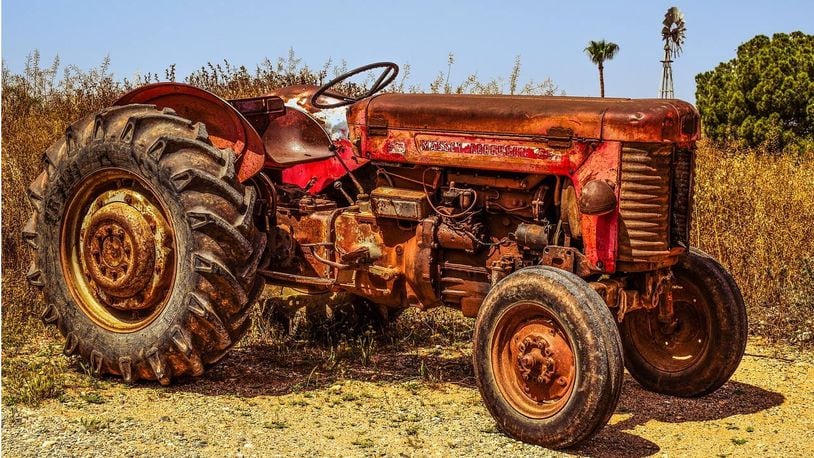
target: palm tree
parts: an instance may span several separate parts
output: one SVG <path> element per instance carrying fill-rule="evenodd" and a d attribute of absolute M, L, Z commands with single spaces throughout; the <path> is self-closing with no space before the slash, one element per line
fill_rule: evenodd
<path fill-rule="evenodd" d="M 592 62 L 598 66 L 599 74 L 601 98 L 605 96 L 604 85 L 604 61 L 612 59 L 620 49 L 618 45 L 612 42 L 606 42 L 604 39 L 599 41 L 590 41 L 585 49 L 586 53 Z"/>

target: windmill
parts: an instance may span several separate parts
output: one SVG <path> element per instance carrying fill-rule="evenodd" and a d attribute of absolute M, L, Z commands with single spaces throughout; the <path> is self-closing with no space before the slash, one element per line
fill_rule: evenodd
<path fill-rule="evenodd" d="M 672 7 L 667 10 L 663 23 L 662 36 L 664 43 L 664 59 L 661 61 L 663 65 L 663 72 L 661 81 L 660 98 L 674 98 L 674 92 L 672 70 L 671 64 L 674 58 L 678 56 L 681 52 L 685 37 L 686 29 L 684 17 L 683 13 L 676 7 Z"/>

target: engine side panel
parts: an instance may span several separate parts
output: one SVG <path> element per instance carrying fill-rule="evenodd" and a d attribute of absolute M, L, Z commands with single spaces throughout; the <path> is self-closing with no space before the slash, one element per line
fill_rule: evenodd
<path fill-rule="evenodd" d="M 591 146 L 605 141 L 626 142 L 688 144 L 699 138 L 699 115 L 692 105 L 678 100 L 652 99 L 610 99 L 570 97 L 492 96 L 421 94 L 382 94 L 351 107 L 348 114 L 349 136 L 362 157 L 375 161 L 559 175 L 571 174 L 584 161 Z"/>

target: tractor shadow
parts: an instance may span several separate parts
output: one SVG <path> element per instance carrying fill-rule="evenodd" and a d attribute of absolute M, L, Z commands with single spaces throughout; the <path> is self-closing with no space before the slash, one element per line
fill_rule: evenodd
<path fill-rule="evenodd" d="M 635 380 L 626 373 L 621 396 L 615 415 L 622 415 L 623 419 L 608 425 L 591 440 L 569 451 L 582 456 L 641 457 L 654 455 L 660 451 L 660 446 L 631 432 L 635 427 L 643 425 L 652 420 L 664 423 L 698 422 L 720 420 L 733 416 L 753 414 L 782 404 L 786 400 L 782 394 L 737 381 L 730 381 L 715 392 L 704 397 L 688 399 L 662 395 L 644 390 Z"/>
<path fill-rule="evenodd" d="M 315 344 L 304 345 L 294 344 L 289 349 L 260 344 L 234 349 L 215 366 L 208 369 L 204 376 L 196 380 L 191 380 L 167 389 L 210 395 L 230 394 L 244 397 L 265 396 L 277 396 L 323 389 L 343 380 L 396 383 L 408 381 L 426 382 L 430 386 L 434 383 L 451 383 L 470 388 L 476 389 L 471 357 L 460 351 L 440 351 L 435 348 L 405 349 L 377 348 L 368 355 L 359 354 L 358 349 L 340 351 Z"/>
<path fill-rule="evenodd" d="M 430 387 L 437 383 L 453 383 L 466 388 L 477 390 L 470 357 L 461 350 L 441 349 L 437 346 L 426 348 L 382 346 L 365 362 L 355 352 L 341 356 L 333 364 L 330 350 L 313 344 L 295 344 L 283 349 L 279 346 L 255 345 L 235 349 L 200 379 L 181 384 L 168 389 L 205 395 L 274 396 L 305 392 L 329 387 L 339 380 L 378 381 L 393 384 L 412 380 L 421 382 Z M 644 390 L 626 373 L 622 393 L 614 419 L 592 440 L 564 452 L 581 456 L 642 457 L 654 455 L 661 450 L 658 444 L 635 434 L 634 429 L 653 420 L 666 423 L 697 422 L 719 420 L 732 416 L 753 414 L 781 404 L 786 400 L 783 395 L 746 383 L 731 381 L 714 393 L 701 398 L 688 399 L 665 396 Z"/>

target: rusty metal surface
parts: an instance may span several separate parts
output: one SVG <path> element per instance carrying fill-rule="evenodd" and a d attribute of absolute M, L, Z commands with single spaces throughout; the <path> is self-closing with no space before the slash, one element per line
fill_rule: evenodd
<path fill-rule="evenodd" d="M 527 138 L 514 136 L 466 134 L 462 133 L 440 133 L 430 130 L 418 133 L 414 131 L 391 129 L 385 137 L 370 137 L 361 142 L 361 155 L 366 159 L 391 162 L 499 171 L 565 175 L 584 160 L 588 153 L 589 146 L 583 142 L 575 143 L 569 150 L 551 149 L 542 138 Z"/>
<path fill-rule="evenodd" d="M 662 372 L 673 373 L 688 369 L 702 358 L 708 347 L 713 336 L 710 333 L 712 306 L 709 302 L 710 298 L 691 280 L 679 277 L 675 279 L 676 287 L 669 290 L 672 294 L 671 315 L 665 318 L 661 309 L 651 308 L 628 314 L 625 320 L 630 320 L 628 326 L 630 343 L 645 360 Z M 681 323 L 677 327 L 674 323 Z"/>
<path fill-rule="evenodd" d="M 195 122 L 205 123 L 210 140 L 215 147 L 232 149 L 238 157 L 237 178 L 242 182 L 247 180 L 260 171 L 264 167 L 276 166 L 267 159 L 261 137 L 249 121 L 227 101 L 205 90 L 181 83 L 156 83 L 140 87 L 122 96 L 114 105 L 140 104 L 153 104 L 161 108 L 171 108 L 180 116 Z"/>
<path fill-rule="evenodd" d="M 371 207 L 374 214 L 379 217 L 384 217 L 417 221 L 425 218 L 430 214 L 425 192 L 400 188 L 382 187 L 377 187 L 370 193 Z"/>
<path fill-rule="evenodd" d="M 667 141 L 683 142 L 697 140 L 699 134 L 697 122 L 698 114 L 692 105 L 679 100 L 565 97 L 486 95 L 407 94 L 389 93 L 371 98 L 366 107 L 367 119 L 377 118 L 385 121 L 388 129 L 464 133 L 468 135 L 486 135 L 490 134 L 528 136 L 549 136 L 556 141 L 563 141 L 563 132 L 572 131 L 574 139 L 588 139 L 610 141 L 662 142 Z"/>
<path fill-rule="evenodd" d="M 311 97 L 318 88 L 317 86 L 305 85 L 296 85 L 278 89 L 268 94 L 270 96 L 274 96 L 279 97 L 285 101 L 286 107 L 306 113 L 313 118 L 314 122 L 321 126 L 331 140 L 335 141 L 343 139 L 348 139 L 349 133 L 349 129 L 347 115 L 347 109 L 343 107 L 328 109 L 320 109 L 313 106 L 311 102 Z"/>
<path fill-rule="evenodd" d="M 377 221 L 373 214 L 363 211 L 352 210 L 341 213 L 336 221 L 336 250 L 340 260 L 351 264 L 351 269 L 337 272 L 337 283 L 347 290 L 364 295 L 379 304 L 403 307 L 405 290 L 400 285 L 413 279 L 412 272 L 404 270 L 407 258 L 415 253 L 411 250 L 405 253 L 403 242 L 409 241 L 410 233 L 393 234 L 381 226 L 391 224 L 386 221 Z"/>
<path fill-rule="evenodd" d="M 556 314 L 537 302 L 518 302 L 504 312 L 495 328 L 499 330 L 491 341 L 492 369 L 499 388 L 510 405 L 525 416 L 535 419 L 545 419 L 553 416 L 562 410 L 570 398 L 575 385 L 576 369 L 576 352 Z"/>
<path fill-rule="evenodd" d="M 552 233 L 552 229 L 551 225 L 541 225 L 535 224 L 521 223 L 517 225 L 514 233 L 517 243 L 524 247 L 526 247 L 541 250 L 551 243 Z"/>
<path fill-rule="evenodd" d="M 80 233 L 82 237 L 81 259 L 89 281 L 97 290 L 97 295 L 111 307 L 122 310 L 147 309 L 161 296 L 167 285 L 172 268 L 166 264 L 172 260 L 172 254 L 168 247 L 168 238 L 171 234 L 168 224 L 159 210 L 137 192 L 127 189 L 107 192 L 98 197 L 90 207 L 82 222 Z"/>
<path fill-rule="evenodd" d="M 476 173 L 466 173 L 458 171 L 451 171 L 447 174 L 449 181 L 454 182 L 466 183 L 470 185 L 483 186 L 491 188 L 504 189 L 529 190 L 536 188 L 544 178 L 544 176 L 538 175 L 506 176 L 500 176 L 480 175 Z"/>
<path fill-rule="evenodd" d="M 288 213 L 278 213 L 278 227 L 282 228 L 282 232 L 292 234 L 289 238 L 283 237 L 282 241 L 292 244 L 287 250 L 291 252 L 291 264 L 274 267 L 283 268 L 287 274 L 299 275 L 305 277 L 315 277 L 325 279 L 333 279 L 334 275 L 331 267 L 319 261 L 314 255 L 318 255 L 324 258 L 333 258 L 335 235 L 334 227 L 335 221 L 341 210 L 326 210 L 322 211 L 314 211 L 304 215 L 295 215 Z"/>
<path fill-rule="evenodd" d="M 334 140 L 335 153 L 323 158 L 319 158 L 312 161 L 303 162 L 287 168 L 282 171 L 282 179 L 284 183 L 297 185 L 313 194 L 317 194 L 324 191 L 329 185 L 365 165 L 369 161 L 356 155 L 347 139 Z"/>
<path fill-rule="evenodd" d="M 608 306 L 616 309 L 617 320 L 621 323 L 628 313 L 638 310 L 649 310 L 658 308 L 662 317 L 672 314 L 673 292 L 673 276 L 669 268 L 659 268 L 634 277 L 620 276 L 613 278 L 603 278 L 589 283 L 592 288 L 600 295 Z"/>
<path fill-rule="evenodd" d="M 134 332 L 148 325 L 157 317 L 167 300 L 175 277 L 175 236 L 164 206 L 153 190 L 141 179 L 132 173 L 119 169 L 109 168 L 89 176 L 79 184 L 68 206 L 61 229 L 60 260 L 70 293 L 86 314 L 100 326 L 114 332 Z"/>
<path fill-rule="evenodd" d="M 671 256 L 668 236 L 671 175 L 670 171 L 673 149 L 671 145 L 654 148 L 644 148 L 626 144 L 622 151 L 620 203 L 619 208 L 619 249 L 618 260 L 622 263 L 632 263 Z"/>
<path fill-rule="evenodd" d="M 431 217 L 423 220 L 417 225 L 415 235 L 411 240 L 404 244 L 403 254 L 404 258 L 404 270 L 411 280 L 406 283 L 407 292 L 406 297 L 408 305 L 415 306 L 424 309 L 442 305 L 437 293 L 438 275 L 437 263 L 439 262 L 436 240 L 436 233 L 438 221 L 438 217 Z"/>
<path fill-rule="evenodd" d="M 439 246 L 451 250 L 461 250 L 468 253 L 473 253 L 482 247 L 477 242 L 482 241 L 484 238 L 478 229 L 482 229 L 482 226 L 470 227 L 465 231 L 452 226 L 446 223 L 442 223 L 438 226 L 436 235 Z"/>
<path fill-rule="evenodd" d="M 383 94 L 351 107 L 348 117 L 351 142 L 357 144 L 361 157 L 384 161 L 456 167 L 566 175 L 581 164 L 590 151 L 590 146 L 599 142 L 615 141 L 688 143 L 697 139 L 699 134 L 698 114 L 690 104 L 676 100 L 650 99 L 609 99 L 566 97 L 443 95 L 424 94 Z"/>
<path fill-rule="evenodd" d="M 610 212 L 600 215 L 581 215 L 580 228 L 583 244 L 583 251 L 592 270 L 610 273 L 616 271 L 619 220 L 618 208 Z M 593 180 L 600 179 L 610 184 L 618 195 L 620 187 L 619 183 L 621 152 L 622 145 L 618 142 L 605 142 L 598 145 L 588 158 L 571 176 L 572 183 L 576 193 L 577 200 L 579 200 L 583 186 Z"/>
<path fill-rule="evenodd" d="M 269 126 L 271 120 L 286 114 L 286 108 L 282 99 L 275 96 L 260 96 L 256 97 L 229 100 L 228 102 L 238 110 L 251 124 L 259 134 L 263 134 Z"/>
<path fill-rule="evenodd" d="M 671 239 L 671 245 L 689 248 L 689 241 L 691 225 L 695 155 L 694 150 L 689 148 L 676 148 L 673 158 L 673 176 L 670 213 L 671 217 L 670 235 Z"/>
<path fill-rule="evenodd" d="M 316 121 L 300 110 L 289 108 L 285 114 L 269 121 L 269 125 L 263 134 L 263 140 L 268 156 L 276 163 L 287 167 L 300 163 L 333 157 L 333 153 L 329 148 L 332 144 L 329 137 Z"/>
<path fill-rule="evenodd" d="M 279 148 L 278 161 L 293 164 L 282 172 L 283 180 L 316 195 L 347 173 L 343 163 L 352 171 L 376 160 L 375 185 L 363 180 L 369 199 L 353 197 L 343 187 L 332 194 L 340 205 L 350 204 L 355 209 L 337 214 L 335 232 L 336 252 L 321 247 L 303 250 L 303 255 L 322 279 L 336 276 L 336 285 L 359 294 L 425 308 L 445 303 L 476 314 L 486 285 L 525 262 L 553 265 L 585 277 L 599 273 L 613 274 L 620 264 L 625 269 L 652 270 L 672 264 L 678 252 L 670 244 L 664 224 L 671 209 L 650 205 L 668 199 L 671 175 L 662 163 L 628 143 L 648 140 L 653 145 L 691 145 L 698 135 L 697 113 L 691 105 L 675 100 L 600 99 L 565 97 L 468 96 L 383 94 L 358 103 L 342 111 L 317 109 L 309 103 L 314 86 L 294 86 L 273 92 L 287 102 L 288 114 L 271 121 L 266 140 L 269 149 Z M 549 234 L 529 240 L 522 228 L 545 221 L 552 226 Z M 470 203 L 483 221 L 448 222 L 450 215 L 465 214 Z M 310 130 L 319 134 L 314 153 L 302 154 Z M 320 147 L 333 142 L 339 156 L 318 159 Z M 323 208 L 300 202 L 299 213 L 317 212 Z M 448 269 L 442 266 L 469 265 L 471 269 Z M 519 236 L 526 249 L 520 249 L 512 238 Z M 432 170 L 432 182 L 425 182 L 427 170 Z M 307 224 L 293 230 L 308 232 Z M 306 237 L 315 244 L 320 235 Z M 390 168 L 392 162 L 408 165 Z"/>
<path fill-rule="evenodd" d="M 583 187 L 578 202 L 579 211 L 584 214 L 593 216 L 600 215 L 610 212 L 616 209 L 617 205 L 616 193 L 614 189 L 608 182 L 601 180 L 589 180 Z"/>
<path fill-rule="evenodd" d="M 561 221 L 568 224 L 568 228 L 572 235 L 577 238 L 582 238 L 581 212 L 579 210 L 576 196 L 576 192 L 572 184 L 569 183 L 562 189 L 560 210 L 561 212 L 560 217 Z"/>
<path fill-rule="evenodd" d="M 547 265 L 561 269 L 570 272 L 574 272 L 583 275 L 591 272 L 585 264 L 584 258 L 579 251 L 572 247 L 552 246 L 548 246 L 543 249 L 543 253 L 540 260 L 541 265 Z"/>
<path fill-rule="evenodd" d="M 450 305 L 457 305 L 465 317 L 475 317 L 482 303 L 490 288 L 490 283 L 457 277 L 449 276 L 440 277 L 441 288 L 441 297 L 445 304 Z"/>

